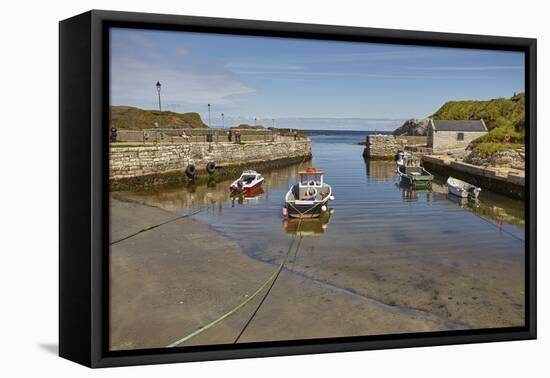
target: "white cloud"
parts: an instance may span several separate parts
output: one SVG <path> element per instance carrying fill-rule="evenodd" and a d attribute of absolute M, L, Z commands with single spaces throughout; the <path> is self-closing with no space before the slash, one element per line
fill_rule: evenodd
<path fill-rule="evenodd" d="M 208 103 L 219 105 L 232 105 L 234 101 L 231 96 L 255 93 L 253 89 L 231 74 L 222 72 L 201 72 L 190 67 L 170 67 L 130 60 L 124 61 L 113 61 L 111 75 L 111 98 L 113 104 L 122 104 L 140 106 L 151 103 L 156 105 L 157 97 L 155 82 L 160 81 L 162 85 L 161 93 L 163 102 L 167 103 L 181 104 L 182 107 Z"/>
<path fill-rule="evenodd" d="M 163 104 L 169 105 L 182 111 L 193 111 L 206 104 L 229 106 L 237 106 L 235 96 L 254 93 L 255 89 L 247 84 L 220 63 L 213 62 L 207 66 L 193 63 L 193 51 L 183 45 L 171 46 L 167 49 L 158 48 L 145 37 L 138 33 L 119 33 L 113 38 L 111 64 L 111 103 L 115 105 L 127 105 L 145 108 L 156 108 L 159 104 L 155 85 L 158 80 L 162 85 L 161 97 Z"/>

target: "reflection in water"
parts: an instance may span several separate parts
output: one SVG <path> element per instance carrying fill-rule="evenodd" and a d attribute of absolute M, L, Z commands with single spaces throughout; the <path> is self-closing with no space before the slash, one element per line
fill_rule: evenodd
<path fill-rule="evenodd" d="M 296 181 L 298 172 L 301 166 L 309 162 L 302 164 L 296 164 L 271 171 L 261 172 L 265 179 L 264 183 L 261 189 L 252 196 L 230 196 L 229 185 L 235 180 L 233 178 L 217 181 L 213 179 L 206 184 L 197 185 L 193 182 L 162 187 L 162 190 L 157 190 L 133 192 L 115 192 L 114 196 L 120 198 L 127 198 L 145 203 L 171 211 L 176 211 L 198 207 L 209 206 L 230 201 L 233 208 L 235 203 L 242 204 L 248 204 L 259 203 L 262 198 L 269 201 L 269 194 L 271 189 L 283 185 L 286 187 L 287 183 Z"/>
<path fill-rule="evenodd" d="M 437 193 L 431 188 L 424 188 L 420 189 L 418 188 L 414 188 L 410 185 L 399 180 L 394 184 L 401 192 L 403 201 L 408 202 L 415 202 L 421 199 L 422 194 L 427 201 L 431 201 L 435 200 L 434 194 Z"/>
<path fill-rule="evenodd" d="M 396 174 L 396 163 L 392 160 L 377 160 L 365 159 L 366 173 L 368 181 L 391 181 L 395 180 Z"/>
<path fill-rule="evenodd" d="M 483 199 L 472 200 L 467 198 L 462 198 L 449 194 L 448 194 L 447 198 L 458 205 L 463 209 L 474 213 L 479 216 L 493 221 L 500 225 L 508 224 L 521 227 L 525 227 L 525 216 L 523 211 L 516 211 L 519 209 L 512 207 L 507 207 L 496 205 L 494 199 L 484 197 L 480 197 Z"/>
<path fill-rule="evenodd" d="M 259 204 L 261 196 L 265 193 L 263 189 L 264 188 L 260 188 L 251 193 L 244 194 L 238 195 L 230 195 L 231 201 L 231 206 L 234 207 L 236 202 L 239 204 Z"/>
<path fill-rule="evenodd" d="M 521 227 L 525 227 L 525 215 L 523 202 L 508 198 L 498 194 L 486 191 L 482 191 L 478 201 L 474 201 L 467 199 L 463 200 L 448 193 L 446 182 L 446 177 L 436 176 L 429 189 L 415 189 L 401 182 L 397 179 L 395 162 L 391 161 L 365 159 L 365 163 L 367 178 L 368 182 L 394 182 L 396 187 L 401 193 L 403 201 L 408 202 L 413 202 L 425 200 L 426 202 L 441 201 L 449 201 L 460 206 L 464 210 L 469 211 L 499 224 L 508 224 Z"/>
<path fill-rule="evenodd" d="M 449 194 L 447 198 L 452 202 L 455 203 L 459 206 L 464 209 L 473 208 L 471 209 L 476 208 L 480 206 L 480 202 L 479 199 L 473 199 L 460 197 L 450 194 Z"/>
<path fill-rule="evenodd" d="M 330 218 L 334 211 L 334 209 L 329 209 L 329 211 L 323 212 L 319 217 L 315 218 L 291 218 L 285 219 L 281 222 L 287 234 L 291 234 L 300 236 L 304 237 L 313 236 L 319 236 L 325 233 L 328 227 L 329 221 L 330 223 Z"/>

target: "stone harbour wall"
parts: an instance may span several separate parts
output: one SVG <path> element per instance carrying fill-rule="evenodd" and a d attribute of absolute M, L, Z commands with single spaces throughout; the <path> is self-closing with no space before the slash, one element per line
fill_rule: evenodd
<path fill-rule="evenodd" d="M 204 142 L 164 144 L 152 146 L 110 147 L 110 164 L 109 179 L 113 190 L 144 185 L 157 184 L 187 180 L 185 173 L 186 168 L 191 164 L 195 166 L 197 178 L 207 176 L 206 167 L 209 162 L 214 162 L 216 166 L 216 174 L 233 173 L 233 168 L 238 169 L 244 168 L 255 169 L 259 167 L 273 167 L 298 162 L 311 156 L 311 148 L 310 141 L 306 139 L 237 144 L 233 143 L 208 143 Z"/>
<path fill-rule="evenodd" d="M 375 160 L 388 160 L 393 159 L 399 150 L 403 150 L 408 147 L 426 146 L 427 140 L 427 136 L 405 136 L 383 135 L 367 135 L 366 147 L 363 153 L 364 157 Z"/>
<path fill-rule="evenodd" d="M 525 186 L 525 175 L 524 171 L 504 167 L 502 168 L 475 165 L 456 160 L 450 157 L 435 155 L 424 155 L 422 159 L 424 167 L 429 171 L 446 177 L 451 176 L 466 181 L 479 187 L 517 199 L 523 200 L 525 196 L 524 190 Z"/>
<path fill-rule="evenodd" d="M 398 141 L 393 135 L 367 135 L 366 147 L 364 151 L 364 156 L 368 158 L 374 159 L 387 160 L 393 159 L 398 150 L 402 148 L 401 144 Z"/>

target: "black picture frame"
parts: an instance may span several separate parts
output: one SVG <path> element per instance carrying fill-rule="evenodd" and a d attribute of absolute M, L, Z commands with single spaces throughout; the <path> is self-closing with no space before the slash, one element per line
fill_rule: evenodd
<path fill-rule="evenodd" d="M 152 14 L 93 10 L 60 22 L 59 27 L 59 118 L 60 220 L 59 231 L 59 356 L 90 367 L 101 367 L 288 355 L 456 344 L 536 339 L 536 80 L 537 66 L 536 39 L 320 25 Z M 109 52 L 108 27 L 122 27 L 260 36 L 268 36 L 345 41 L 517 51 L 525 52 L 526 126 L 526 234 L 525 275 L 526 323 L 524 327 L 422 333 L 244 344 L 127 351 L 109 351 L 107 347 L 108 333 L 108 252 L 109 208 L 108 191 L 108 135 L 107 131 L 109 96 Z"/>

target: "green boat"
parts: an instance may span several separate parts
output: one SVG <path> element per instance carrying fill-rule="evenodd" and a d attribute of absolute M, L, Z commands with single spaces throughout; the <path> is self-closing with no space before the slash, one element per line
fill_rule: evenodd
<path fill-rule="evenodd" d="M 397 172 L 399 175 L 402 183 L 409 185 L 413 188 L 416 189 L 428 188 L 430 186 L 434 176 L 422 167 L 420 158 L 407 153 L 401 153 L 397 155 Z"/>

